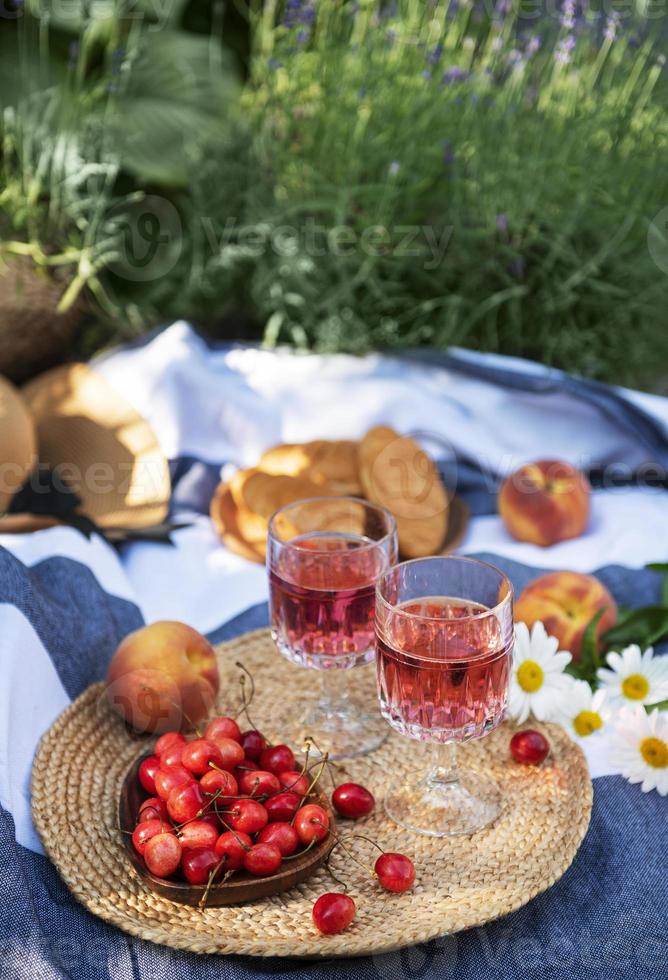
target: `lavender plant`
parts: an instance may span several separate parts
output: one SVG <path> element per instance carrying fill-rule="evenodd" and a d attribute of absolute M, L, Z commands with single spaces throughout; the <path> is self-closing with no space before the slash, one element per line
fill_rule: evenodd
<path fill-rule="evenodd" d="M 597 377 L 644 378 L 668 351 L 665 323 L 668 276 L 654 263 L 646 242 L 653 219 L 668 202 L 666 88 L 663 56 L 651 23 L 569 1 L 537 18 L 507 0 L 490 5 L 479 0 L 414 0 L 341 2 L 337 0 L 268 0 L 253 7 L 253 57 L 245 105 L 258 134 L 258 150 L 273 184 L 267 244 L 257 262 L 250 288 L 269 343 L 284 341 L 325 350 L 428 344 L 458 344 L 529 356 Z"/>

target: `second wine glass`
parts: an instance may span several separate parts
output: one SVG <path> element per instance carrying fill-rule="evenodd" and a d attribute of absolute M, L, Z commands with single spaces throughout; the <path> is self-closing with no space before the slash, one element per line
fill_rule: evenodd
<path fill-rule="evenodd" d="M 324 497 L 295 502 L 276 512 L 269 523 L 267 562 L 269 576 L 272 635 L 280 652 L 292 662 L 319 672 L 321 679 L 320 700 L 300 703 L 291 700 L 277 712 L 276 727 L 283 739 L 300 747 L 308 735 L 333 758 L 363 754 L 377 747 L 389 734 L 375 705 L 356 700 L 347 687 L 347 671 L 375 660 L 374 628 L 376 580 L 397 561 L 396 525 L 389 511 L 361 499 L 349 497 Z"/>

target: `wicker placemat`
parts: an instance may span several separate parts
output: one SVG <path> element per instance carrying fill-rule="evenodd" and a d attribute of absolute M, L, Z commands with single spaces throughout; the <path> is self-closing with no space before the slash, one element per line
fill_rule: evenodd
<path fill-rule="evenodd" d="M 340 890 L 324 869 L 290 892 L 252 905 L 200 910 L 174 904 L 150 892 L 133 871 L 117 831 L 117 806 L 121 782 L 133 758 L 152 740 L 132 735 L 107 706 L 100 684 L 90 687 L 60 716 L 39 745 L 32 776 L 32 816 L 48 854 L 77 899 L 92 913 L 140 938 L 198 953 L 231 953 L 264 956 L 330 957 L 381 953 L 485 923 L 517 909 L 553 884 L 570 865 L 587 830 L 593 791 L 583 753 L 558 726 L 541 726 L 552 744 L 551 760 L 538 769 L 516 765 L 508 756 L 509 725 L 504 725 L 492 735 L 461 750 L 468 763 L 489 770 L 504 790 L 504 811 L 494 826 L 471 837 L 435 840 L 406 832 L 385 818 L 380 804 L 370 818 L 349 827 L 375 839 L 384 849 L 404 851 L 416 861 L 417 879 L 413 892 L 398 896 L 386 893 L 337 847 L 331 868 L 346 881 L 359 909 L 353 925 L 340 936 L 322 937 L 311 922 L 311 903 L 326 890 Z M 229 710 L 237 704 L 238 659 L 253 673 L 258 688 L 252 711 L 255 722 L 271 735 L 270 719 L 276 706 L 293 693 L 315 691 L 313 672 L 290 665 L 276 652 L 268 632 L 262 629 L 218 647 L 222 675 L 220 710 Z M 380 802 L 389 776 L 420 767 L 423 747 L 394 734 L 373 755 L 344 764 L 350 777 L 369 786 Z M 357 695 L 376 699 L 372 668 L 355 670 Z M 367 863 L 374 861 L 372 846 L 360 840 L 354 844 Z"/>

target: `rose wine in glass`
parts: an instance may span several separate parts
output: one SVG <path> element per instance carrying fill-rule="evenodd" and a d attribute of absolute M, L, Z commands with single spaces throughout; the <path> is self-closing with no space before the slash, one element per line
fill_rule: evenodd
<path fill-rule="evenodd" d="M 456 767 L 456 743 L 482 737 L 498 726 L 505 714 L 513 645 L 512 588 L 503 573 L 485 562 L 453 557 L 436 557 L 405 562 L 388 571 L 378 582 L 376 615 L 378 688 L 382 716 L 400 733 L 414 740 L 435 743 L 432 769 L 391 787 L 385 801 L 387 814 L 405 827 L 434 836 L 471 833 L 493 822 L 500 808 L 499 788 L 483 773 Z"/>
<path fill-rule="evenodd" d="M 303 706 L 287 705 L 282 720 L 276 724 L 282 738 L 300 746 L 309 734 L 322 752 L 328 751 L 332 758 L 366 753 L 381 743 L 388 734 L 379 713 L 354 702 L 345 686 L 345 671 L 375 660 L 375 594 L 377 578 L 396 560 L 397 550 L 395 522 L 388 511 L 356 498 L 316 498 L 291 504 L 278 511 L 270 520 L 267 558 L 269 579 L 272 635 L 280 652 L 292 662 L 321 672 L 322 686 L 320 701 Z M 340 682 L 331 681 L 335 672 Z"/>

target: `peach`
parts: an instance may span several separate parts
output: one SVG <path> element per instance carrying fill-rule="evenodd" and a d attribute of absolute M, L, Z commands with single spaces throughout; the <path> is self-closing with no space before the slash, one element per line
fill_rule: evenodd
<path fill-rule="evenodd" d="M 207 640 L 193 628 L 176 621 L 161 621 L 141 628 L 125 637 L 117 649 L 109 665 L 106 683 L 106 696 L 113 709 L 130 725 L 138 731 L 160 733 L 194 725 L 209 714 L 219 687 L 219 677 L 214 650 Z"/>
<path fill-rule="evenodd" d="M 600 609 L 606 609 L 595 628 L 600 647 L 602 634 L 613 626 L 617 617 L 617 605 L 607 589 L 595 576 L 567 571 L 558 571 L 545 574 L 532 581 L 520 594 L 515 604 L 515 621 L 526 623 L 529 628 L 537 621 L 543 621 L 547 633 L 559 638 L 560 649 L 571 652 L 575 661 L 580 657 L 583 635 L 590 621 Z"/>
<path fill-rule="evenodd" d="M 555 460 L 542 460 L 521 467 L 509 476 L 502 485 L 498 497 L 499 512 L 510 534 L 518 540 L 546 546 L 578 536 L 584 532 L 589 516 L 590 485 L 586 477 L 567 462 Z"/>

